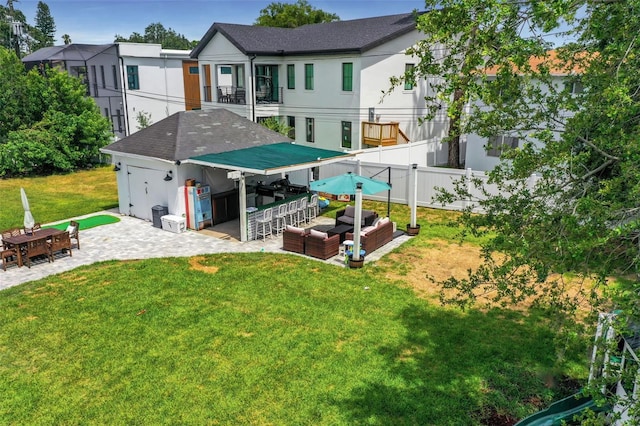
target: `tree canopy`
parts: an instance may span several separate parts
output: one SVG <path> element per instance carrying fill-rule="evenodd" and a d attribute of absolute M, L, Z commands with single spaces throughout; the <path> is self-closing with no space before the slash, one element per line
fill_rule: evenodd
<path fill-rule="evenodd" d="M 99 154 L 99 149 L 111 141 L 110 124 L 106 118 L 102 117 L 94 101 L 86 96 L 86 87 L 76 78 L 55 69 L 47 69 L 44 76 L 36 69 L 26 72 L 22 63 L 13 52 L 0 47 L 0 103 L 3 107 L 0 110 L 0 177 L 6 177 L 57 172 L 65 172 L 92 165 Z"/>
<path fill-rule="evenodd" d="M 162 48 L 168 49 L 191 50 L 197 45 L 197 41 L 190 41 L 183 35 L 178 33 L 171 28 L 166 29 L 161 23 L 152 23 L 145 28 L 144 36 L 134 31 L 129 37 L 124 37 L 116 33 L 114 42 L 123 42 L 150 43 L 161 44 Z"/>
<path fill-rule="evenodd" d="M 33 50 L 37 50 L 44 47 L 49 47 L 54 45 L 55 39 L 56 26 L 48 5 L 40 0 L 37 5 L 37 9 L 33 34 L 34 41 Z"/>
<path fill-rule="evenodd" d="M 331 22 L 340 20 L 338 15 L 321 10 L 314 7 L 305 0 L 299 0 L 295 3 L 289 3 L 275 2 L 271 3 L 265 8 L 261 10 L 259 15 L 254 24 L 255 26 L 294 28 L 304 25 Z"/>

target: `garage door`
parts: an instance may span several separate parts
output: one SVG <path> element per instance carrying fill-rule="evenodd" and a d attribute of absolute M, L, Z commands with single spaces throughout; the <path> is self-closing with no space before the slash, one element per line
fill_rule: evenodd
<path fill-rule="evenodd" d="M 128 166 L 128 176 L 130 200 L 130 215 L 139 218 L 147 220 L 152 220 L 152 207 L 156 205 L 168 206 L 168 201 L 165 178 L 166 172 L 162 170 L 153 169 L 134 166 Z"/>

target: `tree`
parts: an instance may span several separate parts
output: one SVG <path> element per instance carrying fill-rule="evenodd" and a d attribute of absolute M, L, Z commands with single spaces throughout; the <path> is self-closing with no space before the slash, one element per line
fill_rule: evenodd
<path fill-rule="evenodd" d="M 94 101 L 86 96 L 86 89 L 80 80 L 56 69 L 48 69 L 44 76 L 36 69 L 26 73 L 23 65 L 13 52 L 0 47 L 0 67 L 3 71 L 0 75 L 0 104 L 4 105 L 0 112 L 0 176 L 4 177 L 68 171 L 92 165 L 99 152 L 99 148 L 109 143 L 111 138 L 109 121 L 101 115 Z"/>
<path fill-rule="evenodd" d="M 71 38 L 69 34 L 64 34 L 62 37 L 64 44 L 67 45 L 71 44 L 72 42 Z"/>
<path fill-rule="evenodd" d="M 260 121 L 260 124 L 265 127 L 288 137 L 289 137 L 292 128 L 285 123 L 284 119 L 280 117 L 272 116 Z"/>
<path fill-rule="evenodd" d="M 36 50 L 45 47 L 49 47 L 54 45 L 56 28 L 54 20 L 50 12 L 49 6 L 45 3 L 39 0 L 37 7 L 33 37 L 35 38 L 36 42 L 33 49 Z"/>
<path fill-rule="evenodd" d="M 165 29 L 161 23 L 152 23 L 146 27 L 144 35 L 134 32 L 127 38 L 116 34 L 114 42 L 123 42 L 150 43 L 161 44 L 164 49 L 175 49 L 188 50 L 192 49 L 197 45 L 197 41 L 189 41 L 184 35 L 176 33 L 172 28 Z"/>
<path fill-rule="evenodd" d="M 253 25 L 259 26 L 289 28 L 295 28 L 303 25 L 339 21 L 340 19 L 338 15 L 315 8 L 305 0 L 299 0 L 295 3 L 287 3 L 275 2 L 271 3 L 265 8 L 260 11 L 260 14 Z"/>

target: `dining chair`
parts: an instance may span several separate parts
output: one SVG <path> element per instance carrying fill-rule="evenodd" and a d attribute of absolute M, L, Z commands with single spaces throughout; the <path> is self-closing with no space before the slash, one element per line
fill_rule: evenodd
<path fill-rule="evenodd" d="M 25 255 L 28 267 L 31 268 L 31 259 L 38 256 L 45 256 L 50 264 L 51 258 L 47 242 L 47 238 L 38 238 L 28 242 Z"/>
<path fill-rule="evenodd" d="M 54 253 L 59 252 L 63 252 L 68 251 L 70 257 L 72 257 L 72 245 L 69 232 L 66 231 L 57 235 L 53 235 L 50 242 L 48 242 L 49 254 L 52 261 L 55 261 Z"/>
<path fill-rule="evenodd" d="M 4 271 L 8 270 L 7 269 L 7 265 L 13 264 L 17 264 L 18 262 L 18 256 L 17 249 L 13 248 L 9 248 L 11 249 L 4 249 L 0 250 L 0 256 L 2 260 L 2 266 Z"/>
<path fill-rule="evenodd" d="M 273 208 L 268 208 L 263 211 L 262 218 L 256 220 L 256 239 L 261 236 L 262 236 L 264 242 L 267 235 L 272 237 L 273 233 L 272 223 L 273 215 Z"/>
<path fill-rule="evenodd" d="M 79 223 L 76 221 L 71 220 L 66 230 L 68 232 L 69 232 L 70 239 L 75 239 L 77 244 L 77 248 L 79 251 L 80 247 L 79 236 Z"/>

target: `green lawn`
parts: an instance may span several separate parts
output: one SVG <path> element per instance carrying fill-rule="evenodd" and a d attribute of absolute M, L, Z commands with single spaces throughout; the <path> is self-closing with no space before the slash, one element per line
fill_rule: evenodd
<path fill-rule="evenodd" d="M 558 367 L 553 331 L 541 317 L 505 310 L 461 312 L 436 305 L 385 279 L 379 268 L 345 269 L 297 256 L 258 253 L 100 263 L 0 292 L 0 424 L 301 424 L 330 425 L 373 424 L 465 425 L 490 424 L 490 415 L 521 417 L 569 393 L 564 380 L 585 377 L 586 346 L 572 348 Z M 421 234 L 409 244 L 427 244 L 430 238 L 453 238 L 455 232 L 445 226 L 451 213 L 420 209 Z M 75 215 L 77 208 L 60 207 L 54 221 Z M 402 224 L 408 208 L 393 205 L 392 216 Z M 98 205 L 116 204 L 114 195 Z M 114 175 L 103 168 L 103 180 Z"/>

